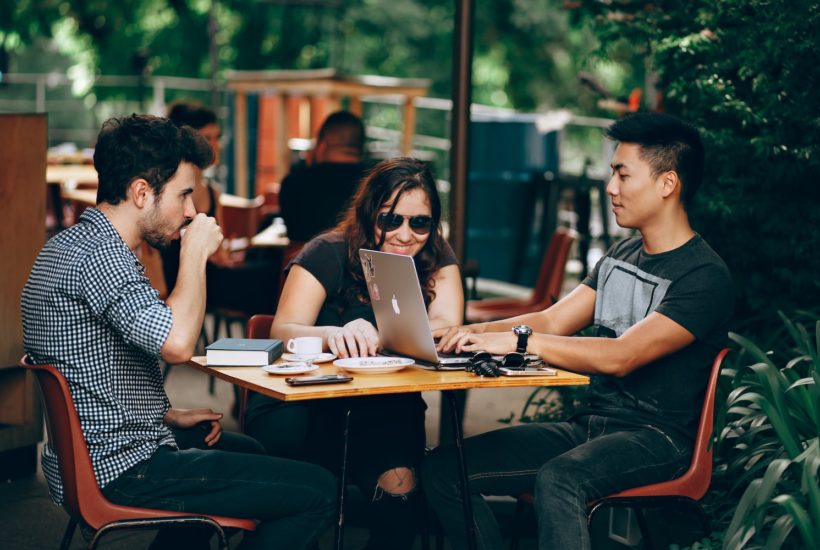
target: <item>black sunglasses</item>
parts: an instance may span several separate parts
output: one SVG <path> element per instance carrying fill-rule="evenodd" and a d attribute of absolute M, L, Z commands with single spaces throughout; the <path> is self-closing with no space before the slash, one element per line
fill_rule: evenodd
<path fill-rule="evenodd" d="M 474 354 L 466 368 L 467 372 L 471 372 L 477 375 L 495 377 L 501 374 L 498 369 L 500 367 L 517 370 L 522 369 L 526 366 L 527 361 L 525 356 L 521 353 L 515 352 L 508 353 L 499 361 L 494 359 L 492 355 L 485 351 L 479 351 Z"/>
<path fill-rule="evenodd" d="M 431 216 L 422 215 L 414 216 L 405 216 L 398 214 L 388 212 L 378 213 L 377 222 L 378 226 L 385 232 L 393 231 L 401 227 L 405 219 L 408 220 L 410 228 L 414 233 L 422 235 L 430 232 L 433 220 Z"/>
<path fill-rule="evenodd" d="M 527 362 L 526 358 L 523 354 L 516 352 L 510 352 L 503 356 L 503 358 L 499 361 L 495 361 L 502 367 L 515 369 L 518 368 L 523 368 Z M 479 351 L 472 357 L 471 361 L 475 362 L 494 361 L 493 356 L 489 353 L 485 351 Z"/>

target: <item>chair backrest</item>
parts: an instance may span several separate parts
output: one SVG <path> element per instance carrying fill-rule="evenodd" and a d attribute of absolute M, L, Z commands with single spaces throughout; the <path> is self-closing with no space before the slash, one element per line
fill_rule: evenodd
<path fill-rule="evenodd" d="M 728 348 L 720 351 L 714 360 L 711 372 L 706 390 L 693 452 L 690 467 L 683 475 L 673 480 L 644 486 L 624 491 L 611 497 L 656 496 L 677 495 L 686 496 L 695 500 L 700 500 L 706 493 L 711 482 L 712 468 L 712 449 L 710 444 L 714 423 L 714 406 L 718 380 L 723 360 L 730 350 Z"/>
<path fill-rule="evenodd" d="M 571 246 L 578 236 L 577 232 L 569 228 L 558 227 L 553 234 L 544 255 L 540 266 L 531 301 L 534 304 L 550 305 L 553 297 L 557 299 L 560 295 L 568 257 Z"/>
<path fill-rule="evenodd" d="M 249 199 L 222 194 L 220 198 L 221 212 L 221 225 L 223 233 L 227 239 L 251 239 L 258 231 L 261 210 L 264 204 L 264 197 L 260 195 L 253 199 Z"/>
<path fill-rule="evenodd" d="M 247 338 L 256 339 L 270 338 L 270 331 L 274 317 L 273 315 L 259 314 L 255 314 L 249 320 L 247 326 Z"/>
<path fill-rule="evenodd" d="M 41 391 L 47 426 L 49 443 L 57 454 L 64 495 L 63 507 L 74 517 L 81 518 L 93 528 L 97 529 L 106 524 L 124 517 L 154 517 L 153 513 L 146 509 L 144 514 L 140 513 L 141 509 L 121 507 L 106 500 L 100 490 L 96 480 L 91 460 L 83 435 L 78 415 L 66 380 L 59 370 L 52 365 L 33 365 L 24 358 L 20 365 L 34 371 Z"/>
<path fill-rule="evenodd" d="M 274 319 L 274 315 L 262 314 L 255 314 L 247 322 L 246 337 L 252 339 L 259 339 L 270 338 L 270 330 Z M 240 390 L 239 417 L 240 429 L 244 432 L 244 418 L 249 396 L 249 390 L 243 386 Z"/>
<path fill-rule="evenodd" d="M 189 513 L 123 506 L 108 501 L 99 488 L 80 422 L 66 379 L 54 365 L 33 365 L 24 356 L 19 365 L 34 372 L 39 386 L 44 407 L 49 443 L 57 454 L 64 495 L 63 506 L 73 518 L 80 518 L 94 530 L 117 521 L 140 519 L 154 519 L 196 515 Z M 247 530 L 254 530 L 257 524 L 254 520 L 231 518 L 210 515 L 206 516 L 224 527 L 234 527 Z"/>

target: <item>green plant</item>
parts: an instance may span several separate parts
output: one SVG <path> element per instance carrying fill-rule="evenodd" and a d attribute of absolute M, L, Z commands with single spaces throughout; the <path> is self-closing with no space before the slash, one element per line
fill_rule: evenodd
<path fill-rule="evenodd" d="M 536 422 L 551 422 L 563 420 L 571 416 L 577 407 L 586 388 L 582 386 L 568 386 L 566 387 L 538 387 L 530 394 L 518 416 L 517 420 L 523 423 Z M 515 418 L 515 413 L 511 412 L 508 418 L 499 419 L 500 423 L 511 423 Z"/>
<path fill-rule="evenodd" d="M 817 478 L 820 465 L 820 359 L 820 321 L 815 321 L 813 335 L 801 323 L 793 321 L 781 313 L 781 318 L 790 337 L 789 349 L 778 352 L 765 352 L 749 339 L 731 332 L 729 337 L 743 348 L 739 364 L 751 360 L 752 364 L 724 370 L 723 375 L 732 381 L 724 409 L 718 411 L 716 422 L 719 463 L 715 468 L 728 487 L 721 498 L 736 506 L 724 536 L 724 549 L 759 548 L 820 548 L 820 485 Z M 738 501 L 732 498 L 743 491 Z"/>

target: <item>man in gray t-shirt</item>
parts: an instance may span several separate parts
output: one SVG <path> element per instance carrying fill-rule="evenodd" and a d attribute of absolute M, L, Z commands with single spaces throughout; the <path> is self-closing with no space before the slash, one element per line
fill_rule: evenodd
<path fill-rule="evenodd" d="M 586 503 L 626 489 L 672 479 L 687 470 L 711 362 L 724 342 L 734 302 L 732 280 L 726 265 L 692 228 L 686 211 L 703 177 L 704 150 L 697 130 L 674 117 L 657 113 L 639 113 L 616 121 L 606 133 L 618 143 L 611 164 L 612 176 L 606 188 L 618 225 L 639 231 L 640 235 L 613 246 L 579 287 L 547 310 L 504 320 L 437 331 L 440 351 L 479 351 L 501 354 L 515 351 L 536 354 L 552 365 L 592 377 L 582 409 L 566 422 L 529 424 L 479 435 L 464 441 L 479 548 L 502 547 L 498 524 L 480 495 L 511 495 L 534 493 L 540 548 L 589 548 L 586 518 Z M 436 449 L 423 466 L 424 489 L 456 548 L 465 546 L 465 527 L 452 447 Z M 595 328 L 593 337 L 573 336 L 588 326 Z"/>

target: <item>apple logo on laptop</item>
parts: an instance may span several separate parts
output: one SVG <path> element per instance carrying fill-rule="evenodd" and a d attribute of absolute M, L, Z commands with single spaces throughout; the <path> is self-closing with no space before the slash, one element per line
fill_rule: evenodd
<path fill-rule="evenodd" d="M 395 295 L 393 295 L 391 302 L 392 303 L 392 307 L 394 311 L 397 315 L 400 315 L 400 309 L 398 303 L 398 301 Z"/>

